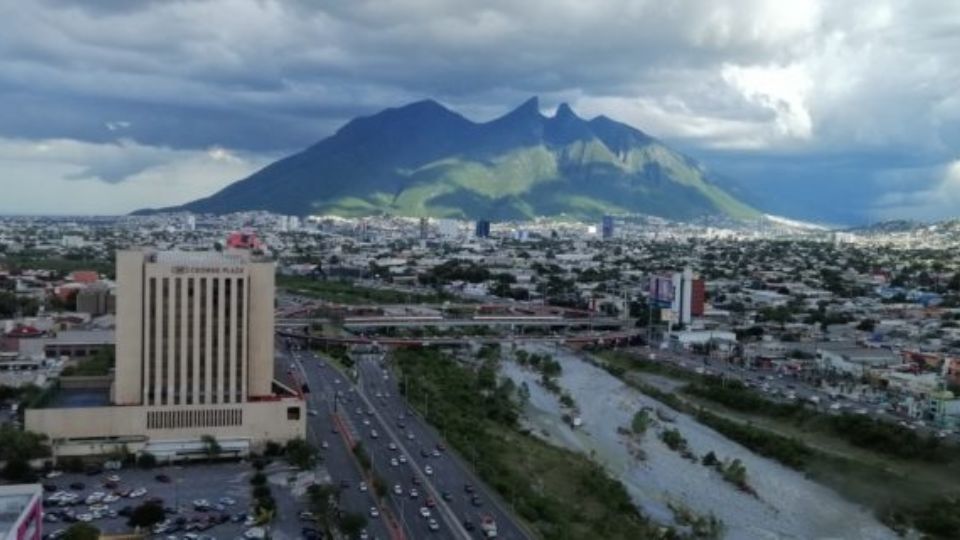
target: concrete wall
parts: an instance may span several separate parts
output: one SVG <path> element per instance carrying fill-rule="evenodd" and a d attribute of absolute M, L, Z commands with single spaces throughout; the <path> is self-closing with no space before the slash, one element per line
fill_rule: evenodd
<path fill-rule="evenodd" d="M 143 301 L 143 268 L 144 251 L 117 251 L 117 289 L 118 293 L 116 323 L 116 386 L 114 398 L 117 405 L 139 405 L 142 401 L 141 389 L 142 371 L 142 333 L 143 315 L 142 311 Z"/>
<path fill-rule="evenodd" d="M 269 440 L 281 442 L 306 435 L 306 404 L 295 397 L 282 400 L 208 406 L 203 405 L 164 407 L 126 406 L 50 409 L 28 409 L 25 413 L 26 429 L 45 434 L 56 444 L 58 455 L 95 453 L 112 450 L 107 439 L 121 439 L 133 452 L 139 448 L 137 442 L 192 439 L 208 434 L 223 439 L 247 438 L 257 445 Z M 233 411 L 242 410 L 242 424 L 229 426 L 198 426 L 148 429 L 147 418 L 149 413 L 200 411 Z M 288 408 L 298 408 L 299 419 L 288 419 Z"/>

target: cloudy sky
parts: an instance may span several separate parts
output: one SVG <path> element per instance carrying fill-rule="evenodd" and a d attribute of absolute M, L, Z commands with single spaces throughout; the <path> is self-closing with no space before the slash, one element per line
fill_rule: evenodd
<path fill-rule="evenodd" d="M 583 117 L 606 113 L 667 141 L 739 183 L 755 202 L 777 214 L 846 224 L 897 217 L 929 219 L 960 215 L 960 3 L 955 0 L 484 0 L 285 0 L 137 1 L 119 0 L 0 0 L 0 213 L 114 213 L 179 203 L 207 194 L 329 134 L 349 118 L 430 96 L 477 121 L 492 118 L 539 94 L 545 114 L 565 100 Z"/>

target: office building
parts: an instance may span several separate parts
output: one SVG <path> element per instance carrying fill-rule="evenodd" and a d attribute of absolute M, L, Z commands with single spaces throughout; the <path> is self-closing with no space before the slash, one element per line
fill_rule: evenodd
<path fill-rule="evenodd" d="M 419 240 L 425 240 L 428 238 L 429 228 L 429 223 L 428 218 L 422 216 L 419 220 Z"/>
<path fill-rule="evenodd" d="M 702 316 L 705 308 L 705 284 L 701 278 L 695 277 L 691 269 L 687 268 L 682 272 L 675 273 L 672 280 L 673 285 L 671 309 L 674 324 L 690 325 L 694 317 Z"/>
<path fill-rule="evenodd" d="M 63 407 L 27 410 L 27 429 L 47 434 L 62 453 L 83 454 L 94 443 L 101 448 L 111 442 L 162 454 L 165 447 L 182 445 L 208 434 L 242 453 L 268 440 L 282 441 L 305 435 L 304 401 L 298 394 L 280 395 L 274 394 L 274 263 L 254 257 L 249 251 L 207 252 L 163 252 L 130 250 L 117 254 L 117 296 L 116 363 L 114 379 L 99 400 L 89 386 L 81 390 L 63 388 Z M 78 392 L 88 395 L 69 398 Z"/>
<path fill-rule="evenodd" d="M 475 232 L 475 236 L 479 238 L 488 238 L 490 235 L 490 222 L 486 220 L 478 220 L 476 223 Z"/>
<path fill-rule="evenodd" d="M 614 220 L 612 216 L 606 215 L 602 217 L 601 228 L 601 235 L 604 240 L 610 239 L 614 237 Z"/>
<path fill-rule="evenodd" d="M 40 540 L 42 536 L 42 488 L 40 484 L 21 484 L 0 486 L 0 540 Z"/>

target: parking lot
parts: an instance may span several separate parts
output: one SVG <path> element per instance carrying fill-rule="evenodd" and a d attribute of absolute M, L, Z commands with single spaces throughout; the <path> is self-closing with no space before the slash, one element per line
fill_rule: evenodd
<path fill-rule="evenodd" d="M 115 471 L 105 470 L 98 474 L 64 473 L 53 478 L 45 478 L 44 533 L 54 539 L 73 522 L 86 521 L 107 534 L 132 532 L 126 517 L 131 510 L 149 500 L 157 500 L 166 510 L 168 525 L 155 533 L 154 537 L 221 539 L 241 538 L 254 526 L 250 517 L 251 486 L 249 482 L 254 470 L 248 462 L 162 466 L 147 470 L 130 468 Z M 271 525 L 271 536 L 281 539 L 302 537 L 298 515 L 304 506 L 287 486 L 289 469 L 284 462 L 274 462 L 264 470 L 277 503 L 277 518 Z"/>

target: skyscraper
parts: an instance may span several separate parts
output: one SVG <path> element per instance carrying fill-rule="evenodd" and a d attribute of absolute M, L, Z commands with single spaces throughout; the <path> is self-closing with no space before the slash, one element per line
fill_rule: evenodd
<path fill-rule="evenodd" d="M 478 220 L 476 223 L 475 236 L 479 238 L 488 238 L 490 235 L 490 222 L 486 220 Z"/>
<path fill-rule="evenodd" d="M 614 234 L 614 220 L 612 216 L 606 215 L 602 217 L 601 228 L 601 235 L 602 239 L 609 239 L 613 238 Z"/>

